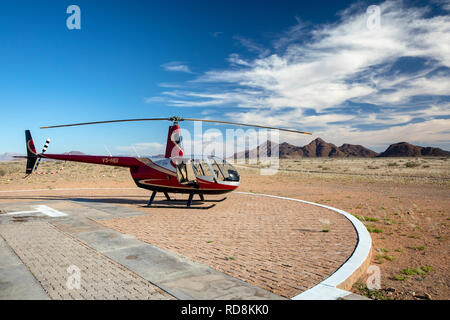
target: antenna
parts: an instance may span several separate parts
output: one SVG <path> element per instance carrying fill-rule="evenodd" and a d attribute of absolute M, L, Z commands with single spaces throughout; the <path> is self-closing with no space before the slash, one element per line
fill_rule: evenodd
<path fill-rule="evenodd" d="M 134 145 L 132 145 L 132 147 L 138 157 L 139 159 L 140 157 L 140 156 L 136 149 Z"/>
<path fill-rule="evenodd" d="M 112 157 L 112 155 L 110 151 L 107 147 L 106 144 L 104 146 L 107 152 L 109 153 L 110 157 Z"/>

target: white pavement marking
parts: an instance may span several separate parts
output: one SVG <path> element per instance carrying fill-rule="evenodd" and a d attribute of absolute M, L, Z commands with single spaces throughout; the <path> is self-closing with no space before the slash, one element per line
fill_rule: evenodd
<path fill-rule="evenodd" d="M 39 206 L 34 206 L 35 210 L 31 211 L 24 211 L 12 212 L 4 214 L 5 215 L 11 215 L 28 214 L 32 214 L 41 213 L 51 217 L 56 217 L 67 216 L 67 214 L 58 211 L 45 205 L 37 205 Z"/>
<path fill-rule="evenodd" d="M 67 214 L 63 213 L 45 205 L 37 205 L 39 206 L 35 206 L 36 210 L 37 210 L 48 216 L 53 217 L 67 216 Z"/>
<path fill-rule="evenodd" d="M 352 293 L 338 288 L 336 287 L 350 277 L 364 262 L 369 257 L 372 244 L 372 241 L 369 233 L 362 222 L 357 219 L 351 214 L 339 209 L 332 207 L 316 203 L 298 199 L 271 195 L 236 191 L 235 193 L 269 197 L 280 199 L 296 201 L 321 207 L 334 211 L 345 216 L 353 225 L 357 233 L 358 241 L 354 251 L 349 259 L 336 271 L 329 277 L 317 285 L 293 297 L 292 300 L 334 300 L 351 294 Z"/>
<path fill-rule="evenodd" d="M 12 212 L 4 214 L 2 215 L 9 215 L 24 214 L 36 213 L 39 211 L 33 210 L 32 211 L 28 211 Z"/>

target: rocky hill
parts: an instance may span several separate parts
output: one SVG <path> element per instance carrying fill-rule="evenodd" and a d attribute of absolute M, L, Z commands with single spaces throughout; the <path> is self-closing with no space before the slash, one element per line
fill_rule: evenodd
<path fill-rule="evenodd" d="M 378 155 L 378 153 L 362 146 L 360 145 L 356 145 L 348 144 L 346 143 L 339 147 L 339 150 L 344 153 L 348 157 L 374 157 Z"/>
<path fill-rule="evenodd" d="M 336 145 L 326 142 L 320 138 L 317 138 L 307 145 L 302 148 L 304 154 L 303 157 L 344 157 L 347 155 L 341 151 Z"/>
<path fill-rule="evenodd" d="M 312 157 L 375 157 L 377 153 L 360 145 L 344 144 L 339 147 L 331 143 L 329 143 L 320 138 L 317 138 L 307 145 L 302 147 L 293 145 L 286 142 L 284 142 L 278 145 L 280 158 Z M 249 150 L 235 154 L 235 157 L 240 158 L 256 158 L 258 150 L 256 149 Z M 270 147 L 274 142 L 268 141 L 260 145 L 259 149 L 262 154 L 267 154 L 268 150 L 270 155 Z"/>
<path fill-rule="evenodd" d="M 449 156 L 450 152 L 443 150 L 439 148 L 429 147 L 423 147 L 410 144 L 406 142 L 400 142 L 398 143 L 392 144 L 382 153 L 377 156 L 382 157 L 409 157 L 432 156 Z"/>

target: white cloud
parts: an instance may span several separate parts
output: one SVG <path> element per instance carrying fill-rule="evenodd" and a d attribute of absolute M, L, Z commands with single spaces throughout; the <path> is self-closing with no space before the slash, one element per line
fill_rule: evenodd
<path fill-rule="evenodd" d="M 413 56 L 433 58 L 444 66 L 450 66 L 450 17 L 446 16 L 427 18 L 422 17 L 426 10 L 417 8 L 409 9 L 403 8 L 396 2 L 386 2 L 381 5 L 381 28 L 377 30 L 369 30 L 366 26 L 367 17 L 364 12 L 354 15 L 344 14 L 340 23 L 326 26 L 313 32 L 313 40 L 307 43 L 291 44 L 283 55 L 276 54 L 250 62 L 251 68 L 207 72 L 199 81 L 220 82 L 229 82 L 258 89 L 266 96 L 265 103 L 272 108 L 287 107 L 312 108 L 317 111 L 338 105 L 349 99 L 367 96 L 375 96 L 380 89 L 392 89 L 381 79 L 377 79 L 377 84 L 370 81 L 364 83 L 350 81 L 356 74 L 378 64 L 394 62 L 398 58 L 405 56 Z M 413 83 L 404 83 L 408 90 L 397 89 L 395 94 L 390 95 L 394 102 L 405 100 L 414 95 L 421 94 L 450 94 L 448 82 L 438 78 L 418 79 Z"/>
<path fill-rule="evenodd" d="M 129 146 L 119 146 L 115 147 L 116 150 L 122 153 L 129 155 L 136 155 L 136 153 L 140 155 L 138 156 L 151 155 L 155 155 L 164 153 L 165 149 L 165 145 L 155 142 L 138 142 L 140 143 L 135 143 Z"/>
<path fill-rule="evenodd" d="M 251 111 L 247 112 L 232 112 L 226 113 L 226 116 L 234 121 L 243 123 L 256 124 L 264 123 L 274 127 L 287 128 L 294 127 L 301 130 L 301 129 L 315 127 L 322 127 L 328 123 L 348 121 L 355 119 L 354 115 L 335 114 L 331 113 L 306 116 L 295 110 L 284 112 L 278 115 L 274 115 L 270 110 L 266 110 L 256 113 Z"/>
<path fill-rule="evenodd" d="M 230 54 L 227 60 L 232 64 L 244 66 L 250 66 L 250 63 L 241 58 L 238 54 L 234 53 Z"/>
<path fill-rule="evenodd" d="M 166 102 L 166 101 L 163 97 L 157 96 L 153 96 L 155 97 L 151 97 L 145 98 L 145 102 L 147 103 L 162 102 Z"/>
<path fill-rule="evenodd" d="M 389 145 L 393 143 L 405 141 L 423 146 L 436 146 L 436 144 L 445 149 L 450 150 L 450 120 L 444 119 L 435 119 L 416 123 L 412 123 L 402 126 L 394 126 L 380 130 L 359 130 L 348 127 L 333 126 L 322 131 L 315 132 L 315 135 L 321 137 L 327 141 L 332 141 L 334 144 L 339 145 L 352 141 L 352 143 L 359 144 L 372 148 L 377 151 L 384 151 Z"/>
<path fill-rule="evenodd" d="M 444 103 L 446 104 L 438 105 L 434 105 L 432 104 L 428 109 L 424 110 L 415 111 L 418 117 L 424 117 L 426 118 L 436 116 L 450 116 L 450 103 Z"/>
<path fill-rule="evenodd" d="M 241 45 L 245 47 L 248 51 L 255 53 L 256 53 L 260 56 L 266 56 L 270 51 L 271 50 L 267 49 L 251 40 L 247 38 L 240 36 L 233 36 L 233 39 L 238 40 Z"/>
<path fill-rule="evenodd" d="M 450 95 L 450 85 L 448 77 L 435 76 L 431 78 L 420 77 L 420 78 L 410 80 L 406 79 L 402 81 L 400 87 L 396 86 L 389 88 L 391 89 L 395 88 L 395 91 L 386 94 L 382 93 L 375 94 L 366 98 L 364 100 L 379 104 L 391 104 L 391 105 L 408 102 L 411 97 L 423 95 Z"/>
<path fill-rule="evenodd" d="M 181 72 L 188 73 L 192 73 L 192 72 L 189 67 L 181 62 L 177 61 L 173 61 L 173 62 L 166 63 L 161 65 L 166 71 Z"/>
<path fill-rule="evenodd" d="M 369 70 L 374 66 L 385 63 L 393 63 L 396 59 L 406 56 L 424 57 L 435 60 L 439 65 L 450 67 L 450 16 L 424 17 L 427 8 L 403 8 L 401 3 L 388 1 L 381 4 L 381 28 L 377 30 L 369 30 L 366 25 L 367 16 L 364 10 L 356 13 L 351 10 L 343 12 L 340 22 L 316 28 L 310 35 L 310 40 L 302 43 L 290 43 L 283 53 L 269 55 L 266 49 L 243 37 L 234 37 L 251 51 L 257 53 L 260 57 L 251 61 L 244 60 L 236 54 L 231 54 L 228 59 L 233 65 L 242 67 L 228 70 L 217 70 L 209 71 L 195 80 L 197 82 L 229 83 L 258 92 L 260 98 L 255 102 L 254 95 L 243 92 L 244 96 L 236 96 L 232 99 L 220 99 L 224 94 L 222 89 L 212 94 L 211 105 L 220 105 L 235 102 L 242 107 L 263 106 L 275 109 L 284 107 L 309 108 L 319 111 L 338 105 L 348 100 L 366 98 L 367 103 L 390 102 L 394 103 L 408 100 L 412 96 L 420 94 L 450 94 L 450 85 L 439 77 L 416 79 L 412 82 L 404 78 L 400 79 L 384 78 L 378 74 L 379 69 Z M 366 81 L 352 81 L 355 75 L 364 71 L 369 72 Z M 381 89 L 391 89 L 395 92 L 383 97 L 377 95 Z M 288 42 L 287 36 L 294 37 L 300 26 L 284 36 L 283 41 Z M 178 100 L 173 105 L 184 105 L 183 100 Z M 203 102 L 199 105 L 206 106 L 208 102 Z M 396 86 L 392 87 L 393 80 Z"/>

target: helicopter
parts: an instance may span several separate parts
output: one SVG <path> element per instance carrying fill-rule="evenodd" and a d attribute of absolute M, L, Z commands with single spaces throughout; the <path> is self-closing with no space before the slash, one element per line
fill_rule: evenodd
<path fill-rule="evenodd" d="M 138 187 L 153 191 L 147 203 L 147 207 L 151 206 L 157 193 L 162 191 L 168 202 L 172 200 L 169 193 L 188 194 L 187 207 L 191 207 L 194 195 L 198 195 L 202 202 L 205 194 L 223 194 L 231 192 L 239 187 L 241 178 L 236 168 L 226 160 L 212 155 L 208 156 L 186 156 L 181 145 L 182 137 L 179 122 L 186 121 L 196 121 L 217 123 L 261 128 L 305 134 L 312 134 L 295 130 L 240 123 L 202 119 L 184 119 L 180 117 L 175 116 L 168 118 L 155 118 L 112 120 L 59 125 L 40 127 L 44 129 L 110 123 L 144 121 L 169 121 L 173 123 L 169 126 L 164 158 L 144 157 L 106 156 L 60 154 L 49 154 L 45 152 L 51 139 L 47 140 L 41 153 L 37 152 L 29 129 L 25 131 L 27 156 L 16 156 L 20 158 L 27 158 L 26 177 L 36 172 L 42 158 L 123 167 L 129 168 L 132 178 Z"/>

